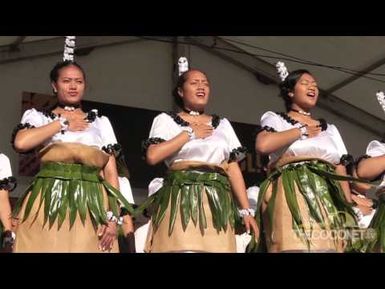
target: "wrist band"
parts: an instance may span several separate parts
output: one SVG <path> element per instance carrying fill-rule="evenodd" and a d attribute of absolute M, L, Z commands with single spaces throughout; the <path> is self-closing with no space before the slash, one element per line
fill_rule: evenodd
<path fill-rule="evenodd" d="M 66 118 L 62 117 L 59 117 L 58 119 L 60 123 L 61 127 L 61 133 L 63 134 L 67 131 L 69 126 L 69 122 Z"/>
<path fill-rule="evenodd" d="M 118 225 L 122 225 L 123 221 L 123 217 L 118 217 L 114 216 L 112 211 L 108 211 L 106 215 L 107 221 L 110 222 L 114 222 L 118 224 Z"/>
<path fill-rule="evenodd" d="M 239 215 L 242 217 L 250 215 L 253 217 L 255 216 L 255 210 L 250 208 L 246 208 L 248 209 L 241 209 L 237 211 L 239 211 Z"/>
<path fill-rule="evenodd" d="M 189 136 L 189 139 L 192 140 L 196 138 L 194 131 L 191 127 L 187 126 L 187 127 L 182 128 L 182 130 L 187 132 Z"/>
<path fill-rule="evenodd" d="M 304 125 L 297 126 L 297 128 L 299 128 L 301 134 L 300 139 L 302 140 L 307 139 L 308 135 L 307 130 L 307 125 L 304 124 Z"/>

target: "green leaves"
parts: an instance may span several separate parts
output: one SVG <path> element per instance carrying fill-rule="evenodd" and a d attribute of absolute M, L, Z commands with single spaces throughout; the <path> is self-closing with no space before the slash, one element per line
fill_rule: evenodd
<path fill-rule="evenodd" d="M 206 186 L 208 187 L 204 188 L 206 189 L 207 196 L 211 210 L 212 215 L 213 219 L 214 227 L 219 231 L 222 226 L 222 206 L 221 206 L 217 192 L 214 188 Z"/>
<path fill-rule="evenodd" d="M 58 229 L 60 229 L 65 219 L 67 214 L 67 210 L 69 201 L 69 181 L 63 181 L 63 187 L 62 196 L 61 205 L 59 205 L 58 214 L 59 214 L 58 221 Z"/>
<path fill-rule="evenodd" d="M 272 185 L 272 194 L 270 199 L 267 205 L 267 209 L 269 217 L 271 223 L 272 225 L 274 221 L 274 217 L 275 201 L 278 189 L 278 182 L 273 182 Z M 267 189 L 267 188 L 263 191 L 261 192 L 265 193 Z M 261 223 L 259 220 L 258 224 L 260 225 Z M 259 205 L 258 209 L 262 208 Z M 258 215 L 259 217 L 259 214 L 256 214 L 256 216 Z"/>
<path fill-rule="evenodd" d="M 310 240 L 305 227 L 302 209 L 300 209 L 297 197 L 302 195 L 306 204 L 306 209 L 309 214 L 310 219 L 310 232 L 313 230 L 312 221 L 316 223 L 323 229 L 344 229 L 345 222 L 340 216 L 340 212 L 352 213 L 351 205 L 346 202 L 342 189 L 339 182 L 348 180 L 361 181 L 350 177 L 336 175 L 333 165 L 317 160 L 298 163 L 292 163 L 276 169 L 261 185 L 257 206 L 256 221 L 261 229 L 261 210 L 262 202 L 267 190 L 272 187 L 272 193 L 267 205 L 267 211 L 270 225 L 273 224 L 274 210 L 278 188 L 278 183 L 281 181 L 287 204 L 293 219 L 293 230 L 300 233 L 298 236 L 310 247 Z M 256 250 L 256 244 L 251 244 L 249 250 Z M 385 248 L 385 233 L 384 235 L 384 250 Z"/>
<path fill-rule="evenodd" d="M 113 196 L 115 199 L 117 201 L 122 204 L 125 209 L 127 209 L 130 214 L 134 214 L 134 210 L 133 207 L 125 198 L 121 193 L 121 192 L 113 187 L 107 182 L 103 180 L 101 180 L 101 182 L 105 188 L 109 196 Z M 113 206 L 111 209 L 117 217 L 118 214 L 118 210 L 116 202 L 111 205 Z"/>
<path fill-rule="evenodd" d="M 76 180 L 74 180 L 69 183 L 69 206 L 70 214 L 69 212 L 70 222 L 70 227 L 71 229 L 76 219 L 77 213 L 77 207 L 78 201 L 80 197 L 80 181 Z"/>
<path fill-rule="evenodd" d="M 182 187 L 181 200 L 181 204 L 180 208 L 181 212 L 182 224 L 183 230 L 185 231 L 189 222 L 190 218 L 190 191 L 192 186 L 184 186 Z"/>
<path fill-rule="evenodd" d="M 166 191 L 159 197 L 161 198 L 159 204 L 158 210 L 158 214 L 156 215 L 157 223 L 158 224 L 162 221 L 165 215 L 166 210 L 168 207 L 171 193 L 170 191 Z"/>
<path fill-rule="evenodd" d="M 31 211 L 33 205 L 42 187 L 43 180 L 41 179 L 37 179 L 34 183 L 31 194 L 30 195 L 27 202 L 25 209 L 23 220 L 24 221 L 27 219 Z"/>
<path fill-rule="evenodd" d="M 204 191 L 202 190 L 201 189 L 198 193 L 198 198 L 199 216 L 199 224 L 201 233 L 203 234 L 205 228 L 206 229 L 207 227 L 207 222 L 205 213 L 203 205 L 203 197 Z"/>
<path fill-rule="evenodd" d="M 134 211 L 132 207 L 121 194 L 121 193 L 106 182 L 99 178 L 99 169 L 78 164 L 49 163 L 43 165 L 41 170 L 31 185 L 17 203 L 14 215 L 19 214 L 22 204 L 26 202 L 23 220 L 24 221 L 30 216 L 34 204 L 40 194 L 39 205 L 36 211 L 33 211 L 36 217 L 40 209 L 44 208 L 44 226 L 48 220 L 50 229 L 58 220 L 58 229 L 60 229 L 68 215 L 71 229 L 78 213 L 83 224 L 84 224 L 88 215 L 95 226 L 104 223 L 106 219 L 106 214 L 105 205 L 103 200 L 104 188 L 107 194 L 109 202 L 108 207 L 114 212 L 115 216 L 119 216 L 119 211 L 118 202 L 122 203 L 130 213 Z"/>
<path fill-rule="evenodd" d="M 171 209 L 170 216 L 169 230 L 168 232 L 170 236 L 172 233 L 176 218 L 177 210 L 179 206 L 180 202 L 180 195 L 181 195 L 180 191 L 179 186 L 174 185 L 169 188 L 167 187 L 163 187 L 163 190 L 171 190 Z M 157 224 L 159 224 L 158 221 Z"/>
<path fill-rule="evenodd" d="M 152 219 L 153 223 L 155 227 L 159 226 L 164 217 L 166 209 L 170 208 L 169 234 L 172 233 L 178 212 L 180 212 L 183 230 L 186 230 L 191 220 L 194 226 L 199 225 L 202 234 L 207 227 L 206 213 L 203 205 L 204 199 L 204 194 L 206 194 L 213 219 L 214 226 L 218 231 L 222 230 L 226 230 L 229 224 L 234 228 L 235 215 L 237 212 L 236 207 L 232 198 L 231 189 L 227 177 L 216 173 L 201 173 L 185 171 L 174 171 L 169 173 L 164 182 L 164 186 L 155 194 L 158 196 L 151 198 L 156 209 Z M 146 206 L 142 205 L 138 209 L 143 210 Z"/>
<path fill-rule="evenodd" d="M 84 184 L 84 182 L 80 182 L 79 190 L 78 192 L 80 193 L 78 199 L 77 205 L 80 218 L 84 226 L 87 213 L 87 196 Z"/>
<path fill-rule="evenodd" d="M 198 214 L 198 193 L 204 189 L 203 185 L 193 185 L 191 190 L 189 194 L 190 198 L 189 203 L 190 201 L 190 210 L 191 208 L 190 214 L 191 212 L 191 217 L 195 226 L 196 226 L 197 222 Z"/>
<path fill-rule="evenodd" d="M 295 181 L 299 190 L 304 198 L 309 209 L 310 217 L 314 219 L 316 222 L 321 224 L 321 227 L 323 227 L 324 219 L 320 208 L 318 203 L 319 199 L 317 196 L 317 192 L 314 192 L 312 188 L 309 183 L 310 181 L 306 168 L 303 166 L 299 168 L 294 172 Z"/>
<path fill-rule="evenodd" d="M 376 237 L 371 240 L 367 240 L 365 245 L 366 247 L 366 252 L 372 252 L 376 249 L 380 249 L 380 252 L 385 252 L 385 203 L 381 201 L 373 218 L 369 226 L 369 228 L 373 229 L 376 233 Z"/>
<path fill-rule="evenodd" d="M 61 201 L 63 190 L 63 181 L 59 180 L 57 180 L 54 185 L 51 192 L 51 203 L 50 203 L 48 216 L 49 222 L 50 229 L 53 225 L 55 221 L 58 214 L 61 203 Z"/>

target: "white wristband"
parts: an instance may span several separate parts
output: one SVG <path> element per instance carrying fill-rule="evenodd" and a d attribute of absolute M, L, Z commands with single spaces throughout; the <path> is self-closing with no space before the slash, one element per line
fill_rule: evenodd
<path fill-rule="evenodd" d="M 62 117 L 59 117 L 58 119 L 60 123 L 61 127 L 61 133 L 64 134 L 65 132 L 66 131 L 67 131 L 69 126 L 69 122 L 66 118 Z"/>
<path fill-rule="evenodd" d="M 106 215 L 107 219 L 107 221 L 111 222 L 115 222 L 119 225 L 122 225 L 123 221 L 123 217 L 119 217 L 119 218 L 115 216 L 114 216 L 112 211 L 108 211 Z"/>
<path fill-rule="evenodd" d="M 307 125 L 304 125 L 299 123 L 295 126 L 299 129 L 301 134 L 300 139 L 302 140 L 307 139 L 308 135 L 307 130 Z"/>
<path fill-rule="evenodd" d="M 242 217 L 250 215 L 253 217 L 255 216 L 255 210 L 250 208 L 246 208 L 248 209 L 239 209 L 238 212 L 239 210 L 239 215 Z"/>
<path fill-rule="evenodd" d="M 192 140 L 196 138 L 194 131 L 191 127 L 187 126 L 188 127 L 183 127 L 182 130 L 187 132 L 189 136 L 189 139 Z"/>

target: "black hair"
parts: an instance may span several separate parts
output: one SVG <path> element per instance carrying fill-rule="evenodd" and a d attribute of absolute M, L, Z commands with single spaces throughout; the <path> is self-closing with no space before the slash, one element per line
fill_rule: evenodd
<path fill-rule="evenodd" d="M 53 68 L 50 73 L 50 78 L 51 82 L 57 82 L 57 81 L 59 77 L 60 70 L 65 67 L 73 65 L 74 66 L 78 68 L 79 68 L 83 75 L 84 80 L 86 80 L 86 77 L 84 69 L 77 63 L 73 61 L 71 61 L 65 60 L 67 61 L 63 61 L 56 63 L 56 64 Z"/>
<path fill-rule="evenodd" d="M 182 98 L 181 97 L 178 92 L 178 90 L 183 88 L 184 83 L 187 81 L 189 73 L 192 71 L 198 71 L 205 75 L 208 80 L 206 73 L 198 69 L 189 69 L 178 77 L 177 83 L 175 88 L 174 88 L 172 93 L 175 101 L 176 105 L 182 108 L 184 107 L 184 103 Z"/>
<path fill-rule="evenodd" d="M 291 72 L 289 74 L 283 82 L 281 82 L 279 86 L 280 90 L 280 96 L 284 99 L 285 105 L 287 111 L 290 111 L 292 103 L 292 99 L 289 95 L 290 92 L 294 92 L 294 88 L 297 83 L 302 76 L 303 74 L 307 74 L 312 75 L 308 70 L 303 69 L 299 69 Z"/>

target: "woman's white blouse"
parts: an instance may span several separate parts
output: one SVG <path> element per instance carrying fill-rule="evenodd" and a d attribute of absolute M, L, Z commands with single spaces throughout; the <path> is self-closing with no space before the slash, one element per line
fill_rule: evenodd
<path fill-rule="evenodd" d="M 15 189 L 17 182 L 16 184 L 16 179 L 12 176 L 12 172 L 10 163 L 9 158 L 5 155 L 1 153 L 0 154 L 0 190 L 2 190 L 11 191 Z"/>
<path fill-rule="evenodd" d="M 336 164 L 340 162 L 342 155 L 347 154 L 347 151 L 338 129 L 332 124 L 327 124 L 327 130 L 321 131 L 319 135 L 315 137 L 302 140 L 301 139 L 297 140 L 290 145 L 270 154 L 270 162 L 274 162 L 284 154 L 290 156 L 306 156 L 323 159 L 331 163 Z M 274 131 L 279 132 L 285 131 L 299 126 L 301 124 L 293 124 L 288 121 L 279 114 L 269 111 L 261 116 L 261 126 L 267 129 L 272 128 Z"/>
<path fill-rule="evenodd" d="M 46 145 L 57 142 L 68 142 L 85 144 L 86 145 L 98 147 L 100 149 L 109 145 L 113 145 L 117 143 L 116 137 L 110 122 L 108 118 L 104 116 L 96 116 L 94 121 L 90 122 L 88 128 L 83 131 L 75 131 L 77 132 L 67 131 L 64 133 L 59 132 L 55 134 L 52 138 L 48 140 L 45 144 Z M 33 108 L 24 112 L 21 121 L 22 125 L 28 124 L 35 127 L 40 127 L 48 124 L 56 120 L 43 113 Z"/>
<path fill-rule="evenodd" d="M 127 177 L 118 177 L 120 191 L 123 196 L 130 204 L 134 204 L 135 203 L 130 183 Z"/>
<path fill-rule="evenodd" d="M 238 161 L 242 160 L 245 156 L 239 140 L 235 133 L 233 128 L 230 123 L 226 118 L 220 119 L 218 126 L 214 130 L 212 135 L 203 139 L 193 139 L 188 142 L 177 152 L 165 160 L 166 165 L 168 166 L 174 162 L 177 162 L 185 160 L 206 162 L 218 165 L 225 161 L 230 161 L 233 156 Z M 154 118 L 149 136 L 149 140 L 158 140 L 157 142 L 167 141 L 175 137 L 183 131 L 184 126 L 177 123 L 172 115 L 166 113 L 162 113 Z"/>
<path fill-rule="evenodd" d="M 367 147 L 366 154 L 372 157 L 376 157 L 380 156 L 385 155 L 385 143 L 375 140 L 374 140 L 370 142 Z"/>
<path fill-rule="evenodd" d="M 10 163 L 9 158 L 5 155 L 1 153 L 0 154 L 0 181 L 8 178 L 12 176 L 12 172 Z"/>

